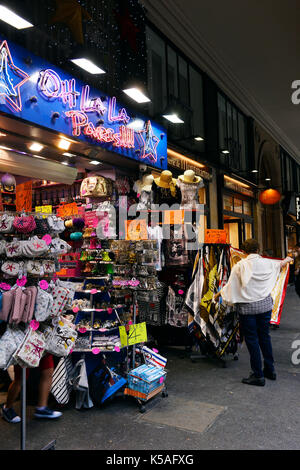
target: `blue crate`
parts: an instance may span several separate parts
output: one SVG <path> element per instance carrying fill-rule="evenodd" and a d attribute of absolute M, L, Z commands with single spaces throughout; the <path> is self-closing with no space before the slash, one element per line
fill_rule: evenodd
<path fill-rule="evenodd" d="M 131 371 L 128 375 L 128 388 L 139 392 L 148 395 L 153 391 L 158 388 L 164 383 L 167 372 L 162 369 L 152 366 L 143 365 Z M 163 377 L 163 381 L 161 380 Z"/>

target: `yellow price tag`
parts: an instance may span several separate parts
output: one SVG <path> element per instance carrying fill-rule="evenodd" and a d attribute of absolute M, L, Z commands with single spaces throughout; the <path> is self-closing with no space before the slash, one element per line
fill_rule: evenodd
<path fill-rule="evenodd" d="M 125 326 L 123 326 L 119 327 L 121 346 L 124 347 L 129 346 L 140 343 L 147 342 L 147 333 L 146 322 L 141 323 L 133 325 L 132 326 L 131 324 L 127 335 L 126 331 Z"/>
<path fill-rule="evenodd" d="M 52 214 L 52 205 L 47 205 L 43 206 L 36 206 L 35 208 L 35 212 L 40 213 L 48 214 Z"/>

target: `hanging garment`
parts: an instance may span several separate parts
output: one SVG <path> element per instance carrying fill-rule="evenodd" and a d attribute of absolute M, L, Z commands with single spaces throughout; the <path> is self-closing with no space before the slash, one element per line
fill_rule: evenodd
<path fill-rule="evenodd" d="M 59 404 L 65 404 L 69 402 L 71 392 L 72 388 L 72 384 L 69 381 L 70 376 L 73 369 L 72 361 L 70 356 L 62 357 L 59 361 L 53 373 L 52 381 L 51 392 L 54 397 Z"/>
<path fill-rule="evenodd" d="M 90 397 L 89 392 L 89 387 L 86 368 L 85 360 L 81 358 L 76 364 L 72 370 L 69 377 L 69 381 L 72 386 L 72 389 L 76 391 L 76 403 L 75 408 L 78 409 L 84 408 L 88 409 L 93 407 L 94 405 Z"/>
<path fill-rule="evenodd" d="M 166 324 L 176 327 L 186 327 L 188 323 L 188 312 L 184 308 L 184 299 L 181 295 L 177 295 L 171 286 L 169 286 L 167 298 L 166 303 Z"/>
<path fill-rule="evenodd" d="M 158 244 L 158 256 L 157 261 L 155 266 L 157 271 L 161 271 L 163 266 L 164 266 L 164 256 L 162 252 L 163 231 L 162 227 L 158 225 L 157 225 L 153 227 L 152 226 L 148 226 L 147 230 L 148 234 L 148 239 L 151 240 L 157 240 Z"/>
<path fill-rule="evenodd" d="M 271 296 L 273 299 L 273 306 L 270 324 L 279 325 L 281 320 L 281 316 L 287 288 L 289 276 L 289 265 L 287 265 L 279 271 L 272 290 L 271 292 Z M 245 259 L 248 255 L 244 252 L 238 249 L 230 248 L 230 261 L 232 267 L 236 266 L 239 261 Z M 267 258 L 271 261 L 280 264 L 278 260 Z"/>
<path fill-rule="evenodd" d="M 219 357 L 222 356 L 236 335 L 238 328 L 238 320 L 237 315 L 234 310 L 224 304 L 212 302 L 214 295 L 226 281 L 228 276 L 230 263 L 229 252 L 229 248 L 221 245 L 205 245 L 199 252 L 196 258 L 195 263 L 193 277 L 193 281 L 185 299 L 185 305 L 191 315 L 189 319 L 189 330 L 196 338 L 205 342 L 209 350 Z"/>
<path fill-rule="evenodd" d="M 187 240 L 185 232 L 185 227 L 181 226 L 180 228 L 171 228 L 170 232 L 170 236 L 164 235 L 164 241 L 163 245 L 165 261 L 165 265 L 169 267 L 172 266 L 185 266 L 189 265 L 189 254 L 187 248 Z"/>

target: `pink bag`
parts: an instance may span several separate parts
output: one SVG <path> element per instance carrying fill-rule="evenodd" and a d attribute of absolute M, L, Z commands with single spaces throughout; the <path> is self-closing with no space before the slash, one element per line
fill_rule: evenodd
<path fill-rule="evenodd" d="M 27 299 L 23 313 L 22 320 L 23 322 L 28 323 L 32 320 L 34 311 L 37 294 L 37 288 L 34 286 L 25 289 L 25 294 Z"/>
<path fill-rule="evenodd" d="M 17 232 L 22 233 L 29 233 L 35 230 L 36 226 L 36 224 L 35 220 L 33 216 L 21 216 L 19 217 L 15 217 L 13 224 L 13 226 Z"/>
<path fill-rule="evenodd" d="M 14 293 L 11 289 L 10 291 L 7 291 L 2 294 L 2 310 L 0 313 L 0 319 L 7 322 L 8 321 L 12 306 L 13 306 L 14 298 Z"/>
<path fill-rule="evenodd" d="M 23 289 L 20 287 L 16 288 L 9 292 L 13 293 L 13 301 L 11 311 L 11 313 L 9 317 L 9 323 L 12 324 L 12 323 L 17 324 L 21 322 L 22 320 L 23 311 L 25 306 L 26 296 Z"/>

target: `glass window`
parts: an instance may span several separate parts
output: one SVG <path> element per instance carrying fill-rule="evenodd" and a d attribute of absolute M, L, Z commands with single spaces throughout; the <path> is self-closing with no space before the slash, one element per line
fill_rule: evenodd
<path fill-rule="evenodd" d="M 183 59 L 180 56 L 178 61 L 179 67 L 179 90 L 180 102 L 188 106 L 189 104 L 189 92 L 188 75 L 187 62 Z"/>
<path fill-rule="evenodd" d="M 243 213 L 243 201 L 240 199 L 235 197 L 234 200 L 234 212 L 237 213 Z"/>
<path fill-rule="evenodd" d="M 167 102 L 166 81 L 166 68 L 165 45 L 164 41 L 150 29 L 147 27 L 147 39 L 148 61 L 148 79 L 150 95 L 151 95 L 150 112 L 154 114 L 159 112 L 166 107 Z"/>
<path fill-rule="evenodd" d="M 204 138 L 204 133 L 203 110 L 203 93 L 202 78 L 200 74 L 192 67 L 190 67 L 190 98 L 191 102 L 190 104 L 193 111 L 193 136 L 199 136 Z"/>
<path fill-rule="evenodd" d="M 231 196 L 225 195 L 224 194 L 223 201 L 223 209 L 227 211 L 233 212 L 233 198 Z"/>
<path fill-rule="evenodd" d="M 174 99 L 178 97 L 178 84 L 177 63 L 177 56 L 175 52 L 172 48 L 168 46 L 167 52 L 168 56 L 168 81 L 169 101 L 170 103 L 174 102 Z"/>
<path fill-rule="evenodd" d="M 246 240 L 250 238 L 253 238 L 252 224 L 250 223 L 245 223 L 245 238 Z"/>
<path fill-rule="evenodd" d="M 248 201 L 244 201 L 243 204 L 243 211 L 245 215 L 253 216 L 252 215 L 252 203 Z"/>

